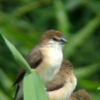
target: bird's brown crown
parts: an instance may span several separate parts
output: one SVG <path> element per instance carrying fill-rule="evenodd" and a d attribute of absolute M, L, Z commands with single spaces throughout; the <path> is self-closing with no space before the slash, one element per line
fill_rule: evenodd
<path fill-rule="evenodd" d="M 62 35 L 63 37 L 62 33 L 61 33 L 58 31 L 52 29 L 44 33 L 41 39 L 41 41 L 47 39 L 54 39 L 59 41 L 60 40 L 61 40 Z"/>

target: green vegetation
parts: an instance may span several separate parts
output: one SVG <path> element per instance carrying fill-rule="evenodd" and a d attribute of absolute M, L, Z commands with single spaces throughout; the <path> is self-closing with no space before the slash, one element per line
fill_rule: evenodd
<path fill-rule="evenodd" d="M 99 90 L 100 84 L 100 35 L 100 1 L 98 0 L 1 0 L 0 3 L 0 33 L 2 34 L 13 43 L 20 53 L 25 57 L 27 54 L 35 45 L 39 40 L 42 33 L 50 29 L 53 29 L 61 31 L 67 39 L 69 43 L 65 46 L 64 51 L 64 58 L 69 60 L 73 63 L 74 67 L 75 73 L 78 79 L 78 82 L 77 89 L 82 88 L 86 89 L 91 95 L 93 99 L 94 100 L 99 100 L 100 96 L 100 88 Z M 12 100 L 14 93 L 15 89 L 12 85 L 16 77 L 18 71 L 20 67 L 15 61 L 10 50 L 8 48 L 2 38 L 0 38 L 0 100 Z"/>
<path fill-rule="evenodd" d="M 16 62 L 21 66 L 22 66 L 22 68 L 26 70 L 27 73 L 26 74 L 24 78 L 24 83 L 23 81 L 24 86 L 23 84 L 24 94 L 24 100 L 40 100 L 42 97 L 43 100 L 47 100 L 48 98 L 46 93 L 45 88 L 38 74 L 35 70 L 31 69 L 28 64 L 22 56 L 10 42 L 3 36 L 0 37 L 4 39 L 3 40 L 10 50 L 12 54 L 15 59 Z M 38 93 L 41 95 L 37 96 L 37 94 Z"/>

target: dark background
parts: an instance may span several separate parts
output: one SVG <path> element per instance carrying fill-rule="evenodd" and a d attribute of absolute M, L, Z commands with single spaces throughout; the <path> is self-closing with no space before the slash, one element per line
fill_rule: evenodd
<path fill-rule="evenodd" d="M 96 88 L 100 87 L 100 1 L 98 0 L 0 0 L 0 33 L 1 33 L 7 37 L 15 46 L 24 57 L 28 54 L 27 53 L 31 50 L 31 48 L 35 46 L 39 40 L 41 35 L 46 31 L 50 29 L 54 29 L 62 32 L 67 39 L 69 43 L 65 46 L 64 51 L 64 58 L 69 60 L 73 63 L 75 75 L 76 75 L 78 80 L 78 84 L 76 90 L 80 89 L 84 89 L 88 91 L 92 97 L 92 100 L 99 100 L 100 98 L 100 90 Z M 12 99 L 15 89 L 12 85 L 14 81 L 20 66 L 17 65 L 12 56 L 9 50 L 2 41 L 1 39 L 0 42 L 0 100 L 12 100 Z"/>

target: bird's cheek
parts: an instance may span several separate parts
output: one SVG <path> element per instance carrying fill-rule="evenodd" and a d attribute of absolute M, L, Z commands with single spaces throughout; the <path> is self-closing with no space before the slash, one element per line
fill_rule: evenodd
<path fill-rule="evenodd" d="M 61 45 L 65 45 L 64 44 L 62 41 L 59 41 L 60 46 Z"/>

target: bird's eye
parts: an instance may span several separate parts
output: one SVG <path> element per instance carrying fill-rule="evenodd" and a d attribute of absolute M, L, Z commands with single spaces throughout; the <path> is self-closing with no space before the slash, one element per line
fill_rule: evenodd
<path fill-rule="evenodd" d="M 56 38 L 53 38 L 54 41 L 60 41 Z"/>

